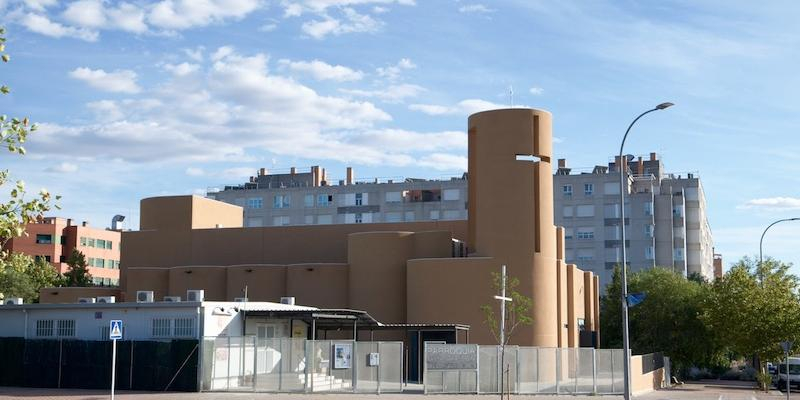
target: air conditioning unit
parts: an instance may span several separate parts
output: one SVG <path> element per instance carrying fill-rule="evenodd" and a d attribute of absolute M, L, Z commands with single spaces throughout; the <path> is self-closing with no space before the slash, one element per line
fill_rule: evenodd
<path fill-rule="evenodd" d="M 181 301 L 181 297 L 179 296 L 164 296 L 163 299 L 164 302 L 179 302 Z"/>
<path fill-rule="evenodd" d="M 97 297 L 97 303 L 115 303 L 115 296 L 103 296 L 101 297 Z"/>
<path fill-rule="evenodd" d="M 137 291 L 136 294 L 136 302 L 139 303 L 152 303 L 154 300 L 154 295 L 153 291 Z"/>
<path fill-rule="evenodd" d="M 23 298 L 8 298 L 3 301 L 4 306 L 5 305 L 22 305 L 23 303 Z"/>
<path fill-rule="evenodd" d="M 192 302 L 200 302 L 204 301 L 204 290 L 188 290 L 187 293 L 187 301 Z"/>
<path fill-rule="evenodd" d="M 80 303 L 87 303 L 91 304 L 92 303 L 96 303 L 96 299 L 94 297 L 91 297 L 87 298 L 78 298 L 77 302 Z"/>
<path fill-rule="evenodd" d="M 234 302 L 248 302 L 248 298 L 244 297 L 236 297 L 238 298 L 234 298 Z"/>
<path fill-rule="evenodd" d="M 295 297 L 281 297 L 280 302 L 282 304 L 291 305 L 295 305 Z"/>

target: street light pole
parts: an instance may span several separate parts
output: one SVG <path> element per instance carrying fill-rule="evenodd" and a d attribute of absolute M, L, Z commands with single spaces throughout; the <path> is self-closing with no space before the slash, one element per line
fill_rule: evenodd
<path fill-rule="evenodd" d="M 765 236 L 767 232 L 772 226 L 777 224 L 781 222 L 792 221 L 796 221 L 800 220 L 800 217 L 794 217 L 796 218 L 791 218 L 781 219 L 774 222 L 769 225 L 763 232 L 761 236 L 759 247 L 760 251 L 759 261 L 759 265 L 760 267 L 763 263 L 763 241 Z"/>
<path fill-rule="evenodd" d="M 622 260 L 622 302 L 623 336 L 624 366 L 624 400 L 631 400 L 632 393 L 631 386 L 630 361 L 629 335 L 627 279 L 627 267 L 625 222 L 624 201 L 625 186 L 623 154 L 624 145 L 627 137 L 631 129 L 637 121 L 645 115 L 654 111 L 666 109 L 674 104 L 666 102 L 658 105 L 654 108 L 646 111 L 635 118 L 631 123 L 627 129 L 620 146 L 619 157 L 617 161 L 617 167 L 619 171 L 620 178 L 619 182 L 620 190 L 620 217 Z"/>

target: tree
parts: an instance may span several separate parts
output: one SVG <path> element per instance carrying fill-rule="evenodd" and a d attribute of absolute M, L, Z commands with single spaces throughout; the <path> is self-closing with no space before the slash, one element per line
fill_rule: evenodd
<path fill-rule="evenodd" d="M 759 360 L 774 360 L 782 357 L 781 341 L 797 341 L 800 337 L 800 300 L 797 293 L 798 278 L 788 272 L 791 265 L 770 258 L 759 264 L 753 259 L 745 257 L 738 262 L 720 279 L 713 284 L 704 318 L 709 327 L 719 333 L 726 344 L 736 353 L 753 356 Z M 767 377 L 763 362 L 760 368 L 760 377 Z M 762 388 L 766 389 L 767 382 L 760 380 Z"/>
<path fill-rule="evenodd" d="M 92 277 L 88 270 L 88 268 L 84 254 L 77 249 L 73 249 L 67 261 L 69 267 L 67 272 L 64 275 L 65 286 L 76 287 L 84 287 L 93 286 L 93 282 Z"/>
<path fill-rule="evenodd" d="M 533 321 L 530 311 L 533 303 L 532 299 L 522 294 L 516 289 L 519 285 L 519 279 L 515 277 L 511 277 L 507 276 L 504 283 L 503 277 L 500 273 L 492 272 L 492 286 L 498 294 L 504 291 L 507 297 L 511 299 L 510 303 L 505 301 L 500 302 L 505 309 L 505 329 L 504 336 L 501 340 L 501 321 L 495 312 L 495 306 L 488 304 L 481 306 L 486 319 L 484 322 L 487 326 L 500 347 L 500 364 L 501 368 L 499 381 L 500 387 L 501 399 L 503 396 L 503 373 L 508 367 L 505 363 L 505 350 L 506 346 L 510 341 L 516 328 L 522 325 L 531 325 Z"/>
<path fill-rule="evenodd" d="M 38 302 L 39 294 L 39 290 L 44 287 L 55 286 L 62 285 L 61 277 L 53 266 L 41 258 L 35 258 L 19 253 L 10 253 L 0 264 L 0 298 L 11 297 L 20 297 L 29 301 Z"/>
<path fill-rule="evenodd" d="M 645 300 L 629 310 L 629 318 L 631 341 L 631 348 L 638 353 L 663 352 L 670 357 L 676 371 L 684 371 L 692 366 L 703 367 L 716 367 L 724 363 L 723 345 L 715 331 L 709 328 L 703 320 L 707 300 L 710 296 L 711 288 L 703 279 L 687 279 L 667 268 L 653 268 L 640 271 L 629 275 L 629 293 L 644 292 L 646 296 Z M 605 295 L 601 300 L 601 338 L 603 347 L 612 347 L 617 348 L 622 346 L 621 329 L 621 273 L 618 267 L 614 272 L 612 283 L 607 286 Z"/>

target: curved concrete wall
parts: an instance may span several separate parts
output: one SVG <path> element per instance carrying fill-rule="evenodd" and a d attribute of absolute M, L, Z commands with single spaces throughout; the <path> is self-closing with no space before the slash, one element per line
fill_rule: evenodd
<path fill-rule="evenodd" d="M 470 115 L 468 132 L 469 148 L 469 250 L 479 256 L 489 256 L 498 259 L 494 270 L 499 270 L 499 264 L 506 264 L 510 275 L 520 280 L 519 292 L 532 298 L 535 309 L 533 326 L 520 328 L 516 334 L 524 338 L 521 342 L 546 347 L 558 346 L 557 308 L 556 230 L 553 224 L 553 201 L 551 167 L 552 147 L 551 114 L 545 111 L 530 109 L 502 109 Z M 539 160 L 517 160 L 518 155 Z"/>
<path fill-rule="evenodd" d="M 297 305 L 311 306 L 322 308 L 348 308 L 348 265 L 343 263 L 313 263 L 311 264 L 293 264 L 287 266 L 286 295 L 295 297 Z"/>
<path fill-rule="evenodd" d="M 155 300 L 160 300 L 165 296 L 169 295 L 170 270 L 163 268 L 128 268 L 125 274 L 128 283 L 126 287 L 125 296 L 125 301 L 136 302 L 136 292 L 140 290 L 153 291 Z"/>
<path fill-rule="evenodd" d="M 406 311 L 406 261 L 414 257 L 414 241 L 412 232 L 366 232 L 351 234 L 348 241 L 349 281 L 349 307 L 360 310 L 369 310 L 370 315 L 382 322 L 393 323 L 405 321 Z"/>
<path fill-rule="evenodd" d="M 183 267 L 169 268 L 169 295 L 174 296 L 180 296 L 182 301 L 186 301 L 187 290 L 193 290 L 200 289 L 205 290 L 205 300 L 210 301 L 222 301 L 229 300 L 226 295 L 227 287 L 226 282 L 227 278 L 226 267 L 214 266 L 187 266 Z M 157 297 L 156 300 L 162 300 Z"/>
<path fill-rule="evenodd" d="M 227 296 L 225 300 L 230 301 L 238 297 L 245 297 L 245 286 L 247 289 L 247 297 L 249 301 L 260 301 L 279 302 L 281 297 L 286 296 L 286 265 L 261 265 L 240 265 L 227 267 L 227 281 L 226 290 Z"/>

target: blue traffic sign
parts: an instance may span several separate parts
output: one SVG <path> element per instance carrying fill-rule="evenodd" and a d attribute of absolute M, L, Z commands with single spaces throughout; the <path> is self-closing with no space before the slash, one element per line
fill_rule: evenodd
<path fill-rule="evenodd" d="M 111 320 L 110 323 L 109 338 L 112 340 L 119 340 L 123 338 L 122 328 L 123 328 L 122 320 Z"/>

